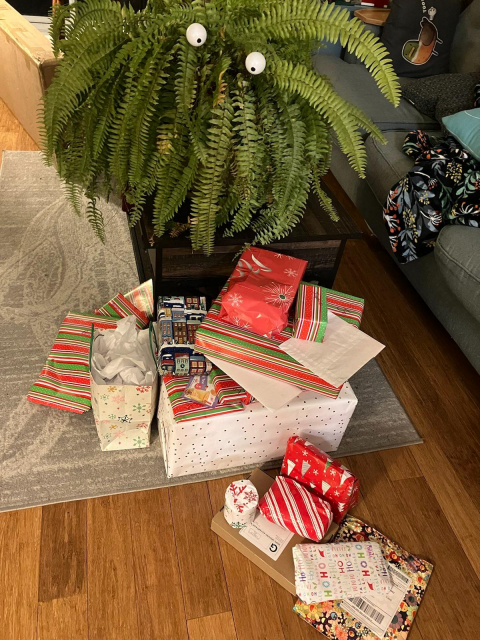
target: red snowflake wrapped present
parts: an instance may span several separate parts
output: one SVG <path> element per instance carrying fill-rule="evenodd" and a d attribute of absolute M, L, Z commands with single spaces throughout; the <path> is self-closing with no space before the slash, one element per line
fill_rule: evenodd
<path fill-rule="evenodd" d="M 221 319 L 225 322 L 246 328 L 260 335 L 269 337 L 274 333 L 282 331 L 288 324 L 288 314 L 307 266 L 306 261 L 251 246 L 243 253 L 228 283 L 228 289 L 222 300 Z"/>
<path fill-rule="evenodd" d="M 318 542 L 324 537 L 332 521 L 332 511 L 330 505 L 321 498 L 290 478 L 278 476 L 269 490 L 262 498 L 259 504 L 259 509 L 268 520 L 304 537 Z"/>
<path fill-rule="evenodd" d="M 252 395 L 226 374 L 218 368 L 213 368 L 209 375 L 209 382 L 213 385 L 217 399 L 217 406 L 227 406 L 240 403 L 247 405 L 252 401 Z"/>
<path fill-rule="evenodd" d="M 294 436 L 289 439 L 281 470 L 282 474 L 299 482 L 326 499 L 331 506 L 334 521 L 339 523 L 347 513 L 348 509 L 357 504 L 359 495 L 359 481 L 350 471 L 331 458 L 325 453 L 304 439 Z"/>

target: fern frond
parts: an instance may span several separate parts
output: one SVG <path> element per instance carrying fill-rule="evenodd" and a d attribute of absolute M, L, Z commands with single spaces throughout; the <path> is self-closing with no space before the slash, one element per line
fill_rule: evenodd
<path fill-rule="evenodd" d="M 276 85 L 282 90 L 294 95 L 298 95 L 306 101 L 323 116 L 336 133 L 340 146 L 347 157 L 351 165 L 361 177 L 364 177 L 364 171 L 366 163 L 366 153 L 363 141 L 356 124 L 351 114 L 351 105 L 338 96 L 328 79 L 319 75 L 302 65 L 293 65 L 289 62 L 278 59 L 271 61 L 269 71 Z"/>
<path fill-rule="evenodd" d="M 352 17 L 350 12 L 332 3 L 320 2 L 313 0 L 285 0 L 269 7 L 260 18 L 246 19 L 235 28 L 240 36 L 247 33 L 251 36 L 256 33 L 267 39 L 276 40 L 308 39 L 320 42 L 341 42 L 342 46 L 364 63 L 370 71 L 382 93 L 396 106 L 401 99 L 401 89 L 384 45 L 372 32 L 366 31 L 362 22 Z"/>
<path fill-rule="evenodd" d="M 321 174 L 320 170 L 315 166 L 312 172 L 312 183 L 313 189 L 318 198 L 321 205 L 327 212 L 332 220 L 332 221 L 337 222 L 339 221 L 339 217 L 331 199 L 327 194 L 321 187 Z"/>
<path fill-rule="evenodd" d="M 233 108 L 228 94 L 223 104 L 213 109 L 207 141 L 207 156 L 204 164 L 200 169 L 194 187 L 192 202 L 191 234 L 193 249 L 203 248 L 206 253 L 210 254 L 213 249 L 216 217 L 220 209 L 220 199 L 224 186 L 223 180 L 225 171 L 228 167 L 228 160 L 230 153 L 230 144 L 233 132 L 232 128 Z"/>

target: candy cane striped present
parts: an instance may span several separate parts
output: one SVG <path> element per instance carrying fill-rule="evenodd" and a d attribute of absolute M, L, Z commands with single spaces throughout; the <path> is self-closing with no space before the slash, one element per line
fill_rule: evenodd
<path fill-rule="evenodd" d="M 147 327 L 149 323 L 149 319 L 145 313 L 139 309 L 123 295 L 119 293 L 107 303 L 103 306 L 95 311 L 96 314 L 116 318 L 124 318 L 132 315 L 136 317 L 136 324 L 139 329 L 143 329 Z"/>
<path fill-rule="evenodd" d="M 132 303 L 135 307 L 141 311 L 143 311 L 150 320 L 154 318 L 153 284 L 152 278 L 137 287 L 131 291 L 124 294 L 125 298 Z"/>
<path fill-rule="evenodd" d="M 259 508 L 263 515 L 269 520 L 303 537 L 319 542 L 325 535 L 332 521 L 332 512 L 329 504 L 318 496 L 311 493 L 304 487 L 290 478 L 278 476 L 269 490 L 260 501 Z"/>

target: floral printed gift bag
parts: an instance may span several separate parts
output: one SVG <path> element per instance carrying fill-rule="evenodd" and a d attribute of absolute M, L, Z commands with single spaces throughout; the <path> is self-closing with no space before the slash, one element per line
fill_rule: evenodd
<path fill-rule="evenodd" d="M 90 376 L 93 413 L 102 451 L 150 447 L 150 438 L 151 422 L 155 411 L 158 385 L 158 374 L 156 370 L 154 354 L 154 342 L 155 338 L 153 326 L 151 323 L 148 330 L 153 361 L 152 366 L 155 370 L 155 376 L 152 385 L 106 385 L 99 384 Z"/>

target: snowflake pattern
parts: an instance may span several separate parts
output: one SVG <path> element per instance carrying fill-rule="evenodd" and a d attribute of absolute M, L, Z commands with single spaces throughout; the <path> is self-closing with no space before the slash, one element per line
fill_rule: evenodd
<path fill-rule="evenodd" d="M 118 425 L 116 424 L 111 424 L 109 427 L 110 430 L 114 430 L 118 428 Z"/>
<path fill-rule="evenodd" d="M 285 269 L 284 272 L 287 276 L 292 277 L 292 278 L 297 276 L 298 272 L 298 271 L 295 270 L 290 268 L 289 269 Z"/>
<path fill-rule="evenodd" d="M 145 447 L 146 443 L 146 440 L 143 438 L 139 437 L 133 439 L 133 446 L 138 448 Z"/>
<path fill-rule="evenodd" d="M 228 301 L 230 302 L 233 307 L 237 307 L 241 305 L 243 302 L 243 298 L 240 294 L 234 293 L 233 293 L 228 296 Z"/>
<path fill-rule="evenodd" d="M 261 288 L 268 293 L 265 297 L 265 301 L 279 307 L 283 307 L 288 308 L 293 301 L 295 293 L 294 288 L 289 285 L 285 285 L 277 283 L 273 283 Z"/>
<path fill-rule="evenodd" d="M 335 490 L 334 493 L 334 495 L 338 497 L 340 494 L 338 490 Z"/>
<path fill-rule="evenodd" d="M 319 472 L 316 468 L 313 472 L 313 475 L 319 475 Z"/>
<path fill-rule="evenodd" d="M 128 423 L 132 422 L 132 418 L 130 417 L 126 414 L 125 416 L 120 416 L 119 415 L 118 420 L 123 423 Z"/>
<path fill-rule="evenodd" d="M 117 405 L 124 401 L 123 395 L 122 394 L 118 394 L 114 396 L 112 396 L 112 401 Z"/>
<path fill-rule="evenodd" d="M 138 403 L 139 404 L 133 405 L 133 411 L 135 411 L 141 413 L 145 412 L 146 405 Z"/>
<path fill-rule="evenodd" d="M 249 329 L 251 326 L 248 322 L 244 321 L 238 317 L 233 317 L 232 319 L 235 326 L 246 329 Z"/>
<path fill-rule="evenodd" d="M 141 422 L 143 423 L 138 423 L 136 426 L 136 428 L 144 430 L 148 429 L 149 425 L 147 422 Z"/>
<path fill-rule="evenodd" d="M 332 476 L 336 475 L 336 470 L 333 468 L 331 468 L 329 472 Z"/>
<path fill-rule="evenodd" d="M 136 391 L 140 393 L 144 393 L 150 391 L 151 387 L 149 386 L 138 386 L 140 387 L 136 387 Z"/>
<path fill-rule="evenodd" d="M 117 414 L 109 414 L 108 417 L 110 420 L 115 420 L 117 416 L 115 415 Z"/>
<path fill-rule="evenodd" d="M 275 253 L 274 256 L 276 258 L 280 259 L 284 257 L 284 254 L 279 253 Z"/>
<path fill-rule="evenodd" d="M 125 433 L 123 430 L 118 430 L 112 435 L 116 438 L 119 438 L 126 434 Z"/>
<path fill-rule="evenodd" d="M 113 393 L 113 392 L 117 391 L 117 387 L 115 386 L 109 386 L 108 389 L 108 391 Z"/>

